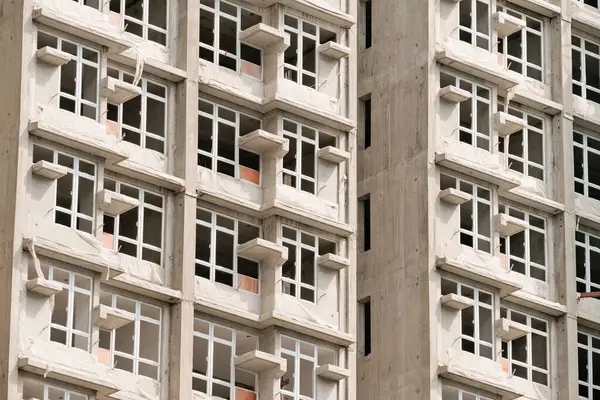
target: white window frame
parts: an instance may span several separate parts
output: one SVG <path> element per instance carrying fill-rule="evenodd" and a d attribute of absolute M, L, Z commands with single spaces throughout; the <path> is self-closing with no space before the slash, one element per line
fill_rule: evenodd
<path fill-rule="evenodd" d="M 579 399 L 593 399 L 598 397 L 593 396 L 593 391 L 600 391 L 600 385 L 596 385 L 593 383 L 594 369 L 594 353 L 600 358 L 600 336 L 578 329 L 578 359 L 584 352 L 587 359 L 587 380 L 581 380 L 581 371 L 578 372 L 578 385 Z M 588 396 L 581 396 L 581 387 L 587 388 Z M 594 346 L 595 342 L 597 342 L 598 347 Z M 600 363 L 598 363 L 597 368 L 600 368 Z M 585 339 L 586 343 L 582 343 Z"/>
<path fill-rule="evenodd" d="M 209 114 L 199 109 L 197 114 L 212 121 L 212 128 L 211 137 L 212 139 L 211 152 L 206 151 L 199 148 L 197 150 L 197 155 L 211 158 L 211 167 L 200 166 L 231 177 L 231 175 L 218 171 L 218 163 L 221 162 L 234 167 L 234 174 L 233 178 L 240 179 L 240 150 L 255 154 L 259 159 L 259 163 L 262 167 L 262 158 L 260 154 L 239 148 L 240 128 L 240 119 L 242 115 L 246 117 L 251 118 L 259 122 L 259 128 L 262 127 L 262 122 L 260 119 L 214 102 L 204 98 L 199 98 L 198 101 L 212 106 L 213 114 Z M 234 156 L 235 160 L 231 160 L 218 154 L 219 138 L 219 123 L 232 127 L 235 131 Z M 235 114 L 235 123 L 219 116 L 219 108 Z M 258 186 L 262 183 L 262 169 L 261 167 L 259 173 L 260 178 Z M 255 183 L 245 180 L 244 181 L 249 184 L 256 185 Z"/>
<path fill-rule="evenodd" d="M 199 41 L 199 47 L 213 52 L 213 58 L 212 63 L 216 65 L 220 65 L 219 61 L 219 57 L 223 56 L 235 61 L 236 65 L 235 72 L 239 73 L 251 79 L 262 81 L 264 70 L 263 66 L 264 60 L 263 50 L 247 44 L 243 45 L 254 49 L 260 52 L 260 60 L 261 74 L 260 78 L 243 73 L 241 66 L 243 60 L 241 56 L 242 49 L 242 44 L 239 38 L 242 20 L 241 16 L 242 10 L 252 12 L 243 7 L 237 5 L 233 3 L 221 0 L 214 0 L 214 8 L 204 5 L 200 0 L 200 13 L 205 10 L 213 14 L 214 19 L 213 44 L 212 46 Z M 236 33 L 236 55 L 232 54 L 220 49 L 220 18 L 225 18 L 235 22 L 237 28 Z M 228 13 L 221 11 L 220 3 L 224 3 L 228 6 L 236 9 L 236 17 Z M 201 60 L 208 61 L 204 58 L 200 58 Z M 256 14 L 262 18 L 260 14 L 253 12 Z M 224 66 L 222 67 L 230 69 Z"/>
<path fill-rule="evenodd" d="M 581 230 L 577 230 L 575 233 L 575 240 L 576 254 L 578 247 L 583 249 L 585 253 L 585 277 L 580 277 L 577 268 L 577 260 L 576 263 L 576 275 L 577 291 L 580 292 L 581 285 L 585 286 L 585 292 L 589 292 L 600 291 L 600 282 L 591 282 L 591 259 L 590 252 L 596 252 L 600 257 L 600 236 Z M 598 247 L 591 244 L 591 240 L 598 243 Z M 581 240 L 583 235 L 583 241 Z"/>
<path fill-rule="evenodd" d="M 305 301 L 316 304 L 317 300 L 318 275 L 317 264 L 317 259 L 319 255 L 318 242 L 319 244 L 319 237 L 304 231 L 283 224 L 282 229 L 282 245 L 288 244 L 296 247 L 295 261 L 295 277 L 293 278 L 282 277 L 282 290 L 284 294 L 291 296 L 293 295 L 286 293 L 286 288 L 294 287 L 294 297 L 301 301 Z M 302 264 L 301 259 L 302 249 L 313 252 L 313 267 L 314 285 L 307 284 L 302 282 Z M 306 300 L 301 297 L 302 288 L 309 290 L 312 290 L 314 301 Z M 308 236 L 313 238 L 315 242 L 315 247 L 302 242 L 302 235 Z M 296 236 L 295 240 L 290 239 L 283 235 L 284 228 L 295 232 Z"/>
<path fill-rule="evenodd" d="M 225 274 L 232 275 L 232 287 L 238 289 L 240 285 L 239 283 L 238 260 L 237 248 L 239 239 L 239 224 L 240 220 L 221 213 L 216 212 L 204 207 L 197 207 L 198 210 L 211 215 L 211 222 L 209 223 L 196 217 L 196 224 L 210 229 L 210 263 L 195 257 L 195 264 L 203 266 L 210 270 L 210 281 L 215 283 L 224 285 L 229 287 L 230 286 L 216 281 L 216 271 L 220 271 Z M 217 241 L 217 232 L 221 231 L 233 237 L 233 270 L 217 265 L 216 261 Z M 233 222 L 234 230 L 218 225 L 217 221 L 218 217 L 224 218 Z M 262 234 L 262 230 L 260 226 L 243 221 L 245 223 L 254 226 L 258 229 L 258 239 Z M 260 263 L 259 263 L 257 280 L 260 282 L 261 275 L 260 270 Z M 256 293 L 245 291 L 247 293 L 260 295 L 260 284 Z"/>
<path fill-rule="evenodd" d="M 587 197 L 598 200 L 600 200 L 600 186 L 589 181 L 589 169 L 590 167 L 588 159 L 589 153 L 592 153 L 600 157 L 600 151 L 590 146 L 588 142 L 591 140 L 597 142 L 598 142 L 598 148 L 600 149 L 600 140 L 592 135 L 586 134 L 574 128 L 573 133 L 574 138 L 573 142 L 574 150 L 577 148 L 581 149 L 583 157 L 583 162 L 582 166 L 583 170 L 583 178 L 580 178 L 574 175 L 575 187 L 575 192 Z M 597 197 L 590 196 L 590 188 L 598 192 L 599 196 Z M 579 143 L 576 139 L 577 135 L 581 136 L 583 143 Z M 583 193 L 577 188 L 577 184 L 582 185 Z M 575 156 L 574 161 L 575 163 Z"/>
<path fill-rule="evenodd" d="M 165 10 L 167 10 L 167 14 L 165 17 L 165 24 L 166 28 L 161 28 L 149 23 L 149 12 L 151 0 L 143 0 L 142 7 L 143 13 L 142 20 L 129 16 L 125 14 L 126 4 L 127 0 L 119 0 L 119 13 L 121 24 L 121 30 L 125 31 L 129 21 L 137 25 L 142 27 L 142 37 L 143 39 L 152 41 L 162 46 L 169 46 L 169 37 L 168 33 L 169 29 L 169 16 L 170 4 L 169 0 L 165 0 Z M 164 35 L 165 39 L 165 43 L 163 44 L 148 38 L 149 29 Z M 137 33 L 130 33 L 133 35 L 140 37 Z"/>
<path fill-rule="evenodd" d="M 526 26 L 520 30 L 505 38 L 500 38 L 503 42 L 503 57 L 504 67 L 536 81 L 544 82 L 544 63 L 545 59 L 544 54 L 544 37 L 543 33 L 544 25 L 544 21 L 538 18 L 533 17 L 527 14 L 505 6 L 499 6 L 497 9 L 525 22 Z M 540 50 L 540 55 L 541 65 L 534 64 L 528 60 L 528 34 L 539 36 L 541 45 Z M 517 34 L 521 35 L 521 57 L 519 58 L 508 54 L 508 46 L 507 42 L 510 37 Z M 532 68 L 539 72 L 541 79 L 538 79 L 529 75 L 527 68 Z M 521 64 L 521 72 L 508 67 L 511 62 L 516 62 Z M 533 29 L 528 21 L 532 21 L 540 24 L 540 30 Z"/>
<path fill-rule="evenodd" d="M 294 363 L 295 361 L 293 380 L 294 378 L 294 392 L 283 389 L 281 389 L 281 393 L 286 400 L 290 397 L 295 400 L 316 400 L 316 390 L 317 380 L 316 371 L 318 359 L 318 346 L 312 343 L 306 342 L 283 334 L 281 337 L 295 342 L 295 351 L 291 351 L 281 346 L 280 350 L 282 355 L 287 355 L 294 358 Z M 301 378 L 300 360 L 303 359 L 313 363 L 312 381 L 313 383 L 312 396 L 300 395 Z M 309 356 L 302 353 L 301 348 L 302 343 L 305 343 L 313 347 L 313 357 Z"/>
<path fill-rule="evenodd" d="M 454 387 L 450 385 L 443 384 L 442 391 L 442 400 L 448 400 L 444 395 L 445 391 L 449 389 L 454 391 L 457 400 L 491 400 L 491 399 L 475 393 L 460 389 Z"/>
<path fill-rule="evenodd" d="M 60 285 L 63 292 L 68 292 L 67 315 L 67 327 L 52 322 L 52 315 L 50 315 L 50 329 L 48 333 L 50 339 L 52 329 L 63 331 L 66 335 L 66 347 L 73 347 L 73 334 L 87 339 L 87 344 L 86 348 L 81 350 L 89 351 L 89 345 L 91 333 L 92 295 L 92 291 L 78 287 L 75 283 L 75 277 L 89 281 L 90 290 L 93 286 L 93 280 L 91 277 L 61 268 L 53 266 L 48 266 L 48 279 Z M 88 315 L 87 328 L 88 332 L 81 331 L 74 328 L 74 301 L 75 293 L 79 293 L 89 297 L 89 306 L 87 310 Z M 69 282 L 67 283 L 54 279 L 55 270 L 59 270 L 63 273 L 68 274 L 69 278 Z"/>
<path fill-rule="evenodd" d="M 460 37 L 461 31 L 471 36 L 471 45 L 475 47 L 484 48 L 482 49 L 490 51 L 491 33 L 492 28 L 491 23 L 491 5 L 489 0 L 463 0 L 459 3 L 464 4 L 471 3 L 471 26 L 464 26 L 459 23 L 458 28 Z M 479 31 L 478 26 L 476 26 L 476 19 L 475 17 L 478 3 L 486 4 L 488 11 L 487 22 L 487 26 L 488 34 Z M 487 42 L 487 47 L 482 47 L 477 45 L 477 38 L 484 38 Z"/>
<path fill-rule="evenodd" d="M 575 79 L 575 74 L 572 74 L 573 78 L 572 77 L 573 86 L 579 87 L 581 91 L 581 97 L 593 102 L 600 103 L 600 87 L 597 88 L 587 85 L 586 70 L 586 55 L 596 59 L 597 59 L 600 64 L 600 43 L 588 39 L 580 35 L 572 34 L 572 52 L 579 51 L 580 69 L 580 73 L 581 79 L 579 80 Z M 590 43 L 591 45 L 599 47 L 599 52 L 596 53 L 586 50 L 586 43 Z M 588 98 L 587 90 L 594 93 L 597 99 Z M 577 39 L 581 42 L 579 46 L 575 44 L 573 39 Z M 574 95 L 577 95 L 574 89 L 573 91 Z M 577 58 L 572 54 L 573 59 Z"/>
<path fill-rule="evenodd" d="M 600 1 L 598 2 L 598 6 L 595 7 L 586 3 L 585 0 L 576 0 L 587 6 L 595 9 L 600 9 Z"/>
<path fill-rule="evenodd" d="M 318 48 L 320 41 L 320 26 L 315 23 L 307 21 L 301 18 L 292 15 L 284 12 L 284 32 L 290 34 L 290 41 L 292 35 L 297 36 L 297 44 L 296 65 L 284 62 L 284 78 L 305 86 L 307 86 L 316 90 L 320 87 L 319 76 L 319 55 Z M 305 37 L 315 41 L 315 70 L 314 72 L 304 69 L 303 64 L 304 64 L 303 39 Z M 316 34 L 313 35 L 305 31 L 304 24 L 314 26 Z M 314 85 L 304 85 L 304 76 L 305 75 L 314 79 Z M 289 18 L 297 21 L 297 28 L 290 25 L 286 24 L 285 19 Z M 297 81 L 288 77 L 287 71 L 295 71 L 297 75 Z"/>
<path fill-rule="evenodd" d="M 116 193 L 121 193 L 121 187 L 124 185 L 129 187 L 138 191 L 138 199 L 139 204 L 136 208 L 138 213 L 137 232 L 137 240 L 119 235 L 120 215 L 114 216 L 113 248 L 118 250 L 119 240 L 136 246 L 137 250 L 136 259 L 152 262 L 143 258 L 143 250 L 147 249 L 160 254 L 160 261 L 159 265 L 163 265 L 164 257 L 165 225 L 165 203 L 166 199 L 163 195 L 140 187 L 129 183 L 120 181 L 107 175 L 104 179 L 114 182 L 116 187 Z M 146 209 L 156 212 L 161 214 L 161 246 L 157 247 L 153 245 L 144 242 L 144 218 Z M 156 206 L 145 201 L 147 195 L 155 196 L 161 199 L 162 207 Z"/>
<path fill-rule="evenodd" d="M 140 128 L 128 125 L 123 122 L 123 104 L 111 104 L 109 101 L 109 106 L 117 107 L 117 121 L 113 121 L 118 125 L 118 139 L 123 140 L 145 149 L 158 151 L 147 147 L 147 138 L 162 142 L 163 146 L 163 151 L 158 153 L 165 154 L 167 147 L 168 118 L 169 114 L 168 105 L 168 87 L 154 80 L 142 77 L 137 86 L 141 88 L 141 93 L 140 97 L 141 101 L 140 118 Z M 147 108 L 148 98 L 164 104 L 164 125 L 163 127 L 164 137 L 149 131 L 147 121 Z M 109 76 L 111 71 L 116 72 L 119 80 L 128 82 L 132 82 L 134 77 L 133 75 L 113 67 L 108 66 Z M 125 134 L 123 134 L 123 129 L 138 133 L 140 137 L 140 145 L 128 141 Z M 152 93 L 148 89 L 148 84 L 154 85 L 164 90 L 165 94 L 164 98 Z"/>
<path fill-rule="evenodd" d="M 236 369 L 235 365 L 236 351 L 236 339 L 237 329 L 225 325 L 219 324 L 199 318 L 194 318 L 202 323 L 208 324 L 209 330 L 208 336 L 204 332 L 199 332 L 194 328 L 193 336 L 201 338 L 206 340 L 208 353 L 207 360 L 207 367 L 206 376 L 192 371 L 192 377 L 206 382 L 207 391 L 206 395 L 210 397 L 212 394 L 213 383 L 217 383 L 218 385 L 230 388 L 230 400 L 236 400 L 236 380 L 235 375 Z M 215 362 L 214 345 L 216 342 L 231 348 L 230 352 L 231 356 L 230 363 L 230 375 L 231 381 L 229 382 L 213 377 L 214 360 Z M 216 325 L 231 331 L 232 337 L 231 341 L 226 340 L 215 336 L 214 331 Z M 245 372 L 255 376 L 255 392 L 258 399 L 259 393 L 259 382 L 257 374 L 247 371 Z M 192 390 L 197 393 L 203 393 L 196 391 Z"/>
<path fill-rule="evenodd" d="M 530 315 L 526 313 L 505 307 L 501 307 L 501 314 L 506 313 L 506 319 L 513 320 L 513 312 L 519 315 L 526 318 L 526 324 L 532 332 L 528 332 L 526 336 L 526 343 L 527 361 L 524 362 L 512 359 L 512 347 L 513 341 L 503 341 L 503 345 L 506 344 L 507 353 L 502 356 L 508 360 L 509 371 L 510 375 L 514 373 L 513 365 L 519 367 L 526 369 L 527 373 L 527 378 L 520 378 L 539 384 L 546 386 L 550 386 L 550 373 L 549 369 L 550 361 L 550 350 L 549 323 L 547 320 Z M 546 369 L 539 367 L 533 365 L 533 341 L 532 337 L 534 334 L 545 338 L 546 342 Z M 533 372 L 546 375 L 546 383 L 539 382 L 533 380 Z M 533 328 L 532 320 L 542 323 L 546 325 L 545 331 L 540 330 Z"/>
<path fill-rule="evenodd" d="M 522 175 L 530 177 L 539 180 L 541 179 L 529 173 L 529 168 L 535 168 L 541 171 L 542 177 L 541 181 L 544 182 L 546 173 L 545 167 L 546 161 L 546 143 L 545 132 L 547 124 L 545 118 L 539 116 L 535 114 L 512 107 L 508 107 L 508 113 L 524 120 L 527 122 L 527 126 L 518 131 L 499 139 L 504 147 L 504 161 L 505 167 Z M 542 140 L 542 164 L 530 160 L 529 145 L 530 134 L 539 134 Z M 523 155 L 522 157 L 509 153 L 510 144 L 516 133 L 522 133 L 522 149 Z M 518 171 L 512 167 L 515 162 L 523 164 L 523 172 Z M 541 122 L 542 129 L 537 128 L 529 122 L 535 120 Z M 504 107 L 499 105 L 499 111 L 503 111 Z"/>
<path fill-rule="evenodd" d="M 50 400 L 50 390 L 60 391 L 62 395 L 61 400 L 88 400 L 90 396 L 75 391 L 58 386 L 35 380 L 26 378 L 24 381 L 24 387 L 27 387 L 29 384 L 41 386 L 43 389 L 43 394 L 41 400 Z"/>
<path fill-rule="evenodd" d="M 115 365 L 114 357 L 118 356 L 132 361 L 134 375 L 139 375 L 139 362 L 156 367 L 157 375 L 155 381 L 160 381 L 161 371 L 162 329 L 163 309 L 153 304 L 116 294 L 108 293 L 111 297 L 111 307 L 118 309 L 117 304 L 117 298 L 120 297 L 135 304 L 136 311 L 134 315 L 135 320 L 130 323 L 135 324 L 134 329 L 134 343 L 133 347 L 134 353 L 133 355 L 115 350 L 116 329 L 107 332 L 111 332 L 109 355 L 110 365 L 114 368 L 118 369 L 118 365 Z M 140 352 L 140 329 L 141 321 L 156 325 L 158 326 L 159 337 L 157 339 L 157 348 L 158 362 L 143 358 L 139 356 Z M 145 307 L 157 309 L 159 311 L 160 319 L 156 320 L 146 316 L 141 316 L 141 307 L 143 303 Z M 150 379 L 154 379 L 145 375 L 141 375 Z"/>
<path fill-rule="evenodd" d="M 531 275 L 531 267 L 544 271 L 545 279 L 540 281 L 546 282 L 548 279 L 548 266 L 537 263 L 531 260 L 531 249 L 530 240 L 531 232 L 534 231 L 544 236 L 544 258 L 545 264 L 548 264 L 548 252 L 547 247 L 548 239 L 547 230 L 548 222 L 547 218 L 509 205 L 501 204 L 499 207 L 499 213 L 510 214 L 513 210 L 518 213 L 523 214 L 523 218 L 516 217 L 526 222 L 528 227 L 524 231 L 524 244 L 525 258 L 520 257 L 510 254 L 510 237 L 501 237 L 501 242 L 504 241 L 505 252 L 509 265 L 509 269 L 513 270 L 510 260 L 513 259 L 523 264 L 525 269 L 524 275 L 539 280 L 541 280 L 532 276 Z M 532 218 L 543 221 L 544 229 L 537 227 L 530 223 Z M 520 271 L 514 271 L 520 273 Z"/>

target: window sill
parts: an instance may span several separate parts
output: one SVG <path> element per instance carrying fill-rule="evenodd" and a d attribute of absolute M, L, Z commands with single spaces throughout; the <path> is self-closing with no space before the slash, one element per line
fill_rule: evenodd
<path fill-rule="evenodd" d="M 596 131 L 600 129 L 600 108 L 600 104 L 594 102 L 573 94 L 573 115 L 576 119 L 574 123 Z"/>
<path fill-rule="evenodd" d="M 575 211 L 576 217 L 581 219 L 580 223 L 581 222 L 585 225 L 597 230 L 600 230 L 600 201 L 580 194 L 575 192 Z"/>
<path fill-rule="evenodd" d="M 595 298 L 584 298 L 579 300 L 577 304 L 577 318 L 578 322 L 592 329 L 596 330 L 600 330 L 600 310 L 599 306 L 600 304 L 599 299 Z"/>
<path fill-rule="evenodd" d="M 600 36 L 600 11 L 584 4 L 581 1 L 571 0 L 572 20 L 573 27 L 596 37 Z"/>

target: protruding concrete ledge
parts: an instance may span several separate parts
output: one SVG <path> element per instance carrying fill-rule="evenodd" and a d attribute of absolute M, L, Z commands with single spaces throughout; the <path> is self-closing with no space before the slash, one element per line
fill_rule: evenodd
<path fill-rule="evenodd" d="M 571 5 L 572 15 L 571 13 L 573 27 L 596 37 L 600 36 L 600 11 L 584 4 L 582 1 L 572 0 Z"/>
<path fill-rule="evenodd" d="M 289 34 L 279 30 L 276 28 L 263 23 L 258 23 L 240 32 L 239 37 L 240 42 L 244 43 L 257 48 L 265 50 L 272 48 L 282 51 L 289 46 Z"/>
<path fill-rule="evenodd" d="M 500 338 L 504 341 L 511 341 L 519 338 L 526 335 L 531 332 L 531 329 L 526 325 L 515 322 L 506 318 L 501 318 L 495 321 L 495 330 L 496 336 Z"/>
<path fill-rule="evenodd" d="M 550 18 L 560 14 L 561 8 L 553 4 L 548 0 L 511 0 L 512 3 L 532 11 L 539 14 Z"/>
<path fill-rule="evenodd" d="M 92 312 L 92 319 L 95 325 L 102 329 L 109 330 L 117 329 L 134 321 L 135 319 L 135 315 L 129 312 L 104 305 L 97 305 Z"/>
<path fill-rule="evenodd" d="M 466 308 L 470 307 L 474 305 L 474 300 L 467 297 L 463 296 L 453 293 L 448 293 L 440 298 L 440 302 L 444 307 L 455 310 L 459 311 Z"/>
<path fill-rule="evenodd" d="M 238 144 L 241 149 L 243 149 L 261 154 L 274 153 L 281 156 L 288 152 L 289 148 L 289 139 L 287 139 L 282 136 L 276 135 L 266 131 L 259 129 L 238 138 L 239 139 Z"/>
<path fill-rule="evenodd" d="M 334 365 L 330 364 L 326 364 L 318 367 L 316 372 L 317 376 L 333 381 L 340 381 L 346 379 L 350 377 L 350 370 Z"/>
<path fill-rule="evenodd" d="M 141 88 L 132 84 L 108 76 L 103 78 L 102 77 L 100 88 L 101 95 L 107 98 L 110 103 L 117 104 L 122 104 L 140 95 L 141 95 Z"/>
<path fill-rule="evenodd" d="M 501 11 L 498 11 L 493 14 L 492 19 L 493 30 L 495 30 L 500 38 L 503 38 L 512 34 L 522 29 L 526 26 L 525 22 L 521 19 L 517 18 L 506 13 Z"/>
<path fill-rule="evenodd" d="M 471 98 L 471 93 L 465 90 L 452 85 L 449 85 L 440 89 L 439 96 L 443 99 L 455 103 L 459 103 L 467 100 Z"/>
<path fill-rule="evenodd" d="M 28 291 L 44 296 L 48 297 L 56 294 L 62 291 L 62 286 L 57 282 L 46 279 L 40 278 L 35 278 L 28 280 L 26 286 Z"/>
<path fill-rule="evenodd" d="M 583 298 L 578 301 L 577 306 L 577 323 L 586 326 L 595 330 L 600 330 L 600 299 L 594 298 Z"/>
<path fill-rule="evenodd" d="M 527 86 L 523 84 L 516 85 L 514 96 L 514 101 L 550 115 L 556 115 L 563 111 L 563 107 L 561 104 L 534 93 L 532 90 L 528 90 Z M 502 93 L 505 98 L 507 93 Z"/>
<path fill-rule="evenodd" d="M 32 173 L 36 176 L 51 180 L 55 180 L 62 177 L 66 175 L 68 171 L 66 167 L 46 161 L 47 160 L 41 160 L 32 165 Z"/>
<path fill-rule="evenodd" d="M 529 226 L 526 222 L 522 220 L 504 213 L 494 215 L 493 220 L 494 228 L 501 236 L 506 237 L 519 233 L 528 228 Z"/>
<path fill-rule="evenodd" d="M 566 306 L 537 296 L 524 290 L 518 290 L 505 297 L 506 300 L 519 305 L 556 317 L 566 314 L 567 310 Z"/>
<path fill-rule="evenodd" d="M 524 120 L 513 115 L 503 112 L 496 112 L 493 117 L 494 125 L 500 137 L 504 137 L 523 129 L 527 126 L 527 122 Z"/>
<path fill-rule="evenodd" d="M 332 269 L 338 271 L 349 267 L 350 263 L 348 259 L 335 254 L 328 253 L 320 256 L 317 259 L 317 264 L 320 266 Z"/>
<path fill-rule="evenodd" d="M 235 367 L 256 373 L 266 373 L 271 374 L 276 377 L 282 376 L 287 371 L 287 360 L 268 353 L 257 350 L 254 350 L 239 356 L 236 356 L 234 361 Z"/>
<path fill-rule="evenodd" d="M 36 51 L 36 57 L 39 62 L 45 63 L 49 65 L 57 66 L 61 66 L 65 64 L 71 60 L 71 55 L 65 52 L 49 46 L 44 47 Z"/>
<path fill-rule="evenodd" d="M 488 166 L 478 163 L 474 161 L 449 152 L 436 151 L 435 158 L 435 163 L 442 166 L 473 177 L 480 179 L 498 186 L 501 188 L 508 190 L 519 186 L 520 182 L 506 173 L 498 163 L 498 168 L 494 169 Z"/>
<path fill-rule="evenodd" d="M 350 48 L 334 41 L 329 41 L 325 43 L 318 46 L 318 52 L 330 58 L 335 59 L 340 59 L 349 56 L 351 52 Z"/>
<path fill-rule="evenodd" d="M 472 200 L 472 194 L 466 193 L 454 188 L 446 188 L 440 192 L 440 199 L 446 203 L 454 205 L 459 205 L 471 200 Z"/>
<path fill-rule="evenodd" d="M 350 153 L 349 153 L 334 146 L 328 146 L 323 148 L 318 151 L 318 157 L 322 159 L 332 163 L 339 164 L 350 159 Z"/>
<path fill-rule="evenodd" d="M 519 187 L 508 190 L 503 190 L 501 189 L 499 193 L 501 197 L 516 201 L 527 206 L 533 207 L 549 214 L 556 215 L 564 211 L 564 205 L 560 203 L 534 193 L 532 193 Z"/>
<path fill-rule="evenodd" d="M 162 172 L 130 159 L 128 159 L 111 166 L 109 169 L 116 172 L 157 186 L 162 187 L 175 192 L 182 190 L 185 186 L 185 181 L 182 179 L 170 174 Z"/>
<path fill-rule="evenodd" d="M 251 0 L 248 2 L 267 8 L 275 4 L 281 4 L 290 7 L 299 11 L 326 21 L 344 28 L 349 28 L 357 22 L 352 15 L 343 12 L 337 8 L 331 7 L 328 3 L 315 0 Z"/>
<path fill-rule="evenodd" d="M 436 261 L 436 267 L 441 270 L 445 271 L 482 283 L 500 290 L 502 297 L 522 288 L 518 281 L 510 275 L 515 273 L 503 269 L 498 265 L 489 265 L 485 268 L 469 263 L 463 262 L 457 259 L 451 259 L 444 256 L 437 256 Z"/>
<path fill-rule="evenodd" d="M 120 193 L 117 193 L 107 189 L 104 189 L 98 193 L 98 200 L 99 208 L 106 214 L 112 216 L 116 216 L 124 213 L 134 208 L 139 206 L 139 201 L 136 199 Z"/>
<path fill-rule="evenodd" d="M 286 260 L 288 256 L 288 249 L 285 247 L 261 238 L 256 238 L 237 246 L 237 252 L 238 256 L 250 259 L 259 262 L 270 260 Z"/>

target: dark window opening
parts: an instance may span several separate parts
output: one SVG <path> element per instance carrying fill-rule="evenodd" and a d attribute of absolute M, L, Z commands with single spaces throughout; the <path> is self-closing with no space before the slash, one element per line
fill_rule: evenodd
<path fill-rule="evenodd" d="M 364 5 L 365 11 L 365 48 L 370 48 L 372 44 L 372 4 L 370 0 L 366 1 Z"/>
<path fill-rule="evenodd" d="M 363 212 L 363 250 L 366 251 L 370 250 L 371 246 L 371 226 L 370 203 L 370 198 L 366 198 L 362 200 Z"/>
<path fill-rule="evenodd" d="M 364 149 L 369 148 L 371 145 L 371 98 L 364 100 L 363 105 L 364 103 Z"/>
<path fill-rule="evenodd" d="M 363 329 L 364 329 L 363 333 L 364 339 L 364 356 L 368 356 L 371 352 L 371 306 L 370 299 L 366 300 L 368 301 L 363 302 L 363 308 L 364 324 Z"/>

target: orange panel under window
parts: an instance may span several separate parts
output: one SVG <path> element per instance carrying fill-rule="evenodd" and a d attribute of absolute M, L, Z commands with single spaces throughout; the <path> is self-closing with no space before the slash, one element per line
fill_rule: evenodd
<path fill-rule="evenodd" d="M 98 348 L 98 361 L 106 365 L 110 365 L 110 361 L 109 359 L 110 353 L 108 349 Z"/>
<path fill-rule="evenodd" d="M 500 254 L 500 266 L 505 269 L 507 269 L 507 262 L 506 255 L 502 254 Z"/>
<path fill-rule="evenodd" d="M 238 274 L 238 283 L 239 289 L 240 289 L 254 293 L 259 293 L 259 281 L 255 279 L 242 275 Z"/>
<path fill-rule="evenodd" d="M 261 79 L 262 77 L 262 67 L 259 65 L 254 64 L 244 60 L 241 60 L 241 73 L 245 75 L 253 77 L 257 79 Z"/>
<path fill-rule="evenodd" d="M 103 233 L 103 246 L 104 248 L 113 249 L 114 247 L 114 235 L 109 233 Z"/>
<path fill-rule="evenodd" d="M 502 371 L 506 373 L 508 373 L 508 360 L 506 358 L 502 358 Z"/>
<path fill-rule="evenodd" d="M 248 390 L 236 387 L 236 391 L 235 396 L 236 400 L 255 400 L 257 399 L 256 394 L 255 392 L 252 392 Z"/>
<path fill-rule="evenodd" d="M 118 13 L 110 11 L 108 17 L 108 22 L 112 25 L 117 27 L 120 28 L 120 14 Z"/>
<path fill-rule="evenodd" d="M 107 120 L 106 123 L 106 134 L 110 136 L 118 137 L 118 125 L 117 123 L 113 121 Z"/>
<path fill-rule="evenodd" d="M 259 171 L 246 167 L 240 165 L 240 178 L 256 184 L 260 184 L 260 171 Z"/>

